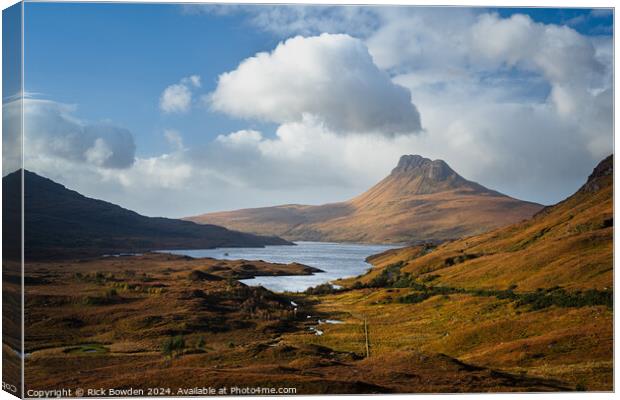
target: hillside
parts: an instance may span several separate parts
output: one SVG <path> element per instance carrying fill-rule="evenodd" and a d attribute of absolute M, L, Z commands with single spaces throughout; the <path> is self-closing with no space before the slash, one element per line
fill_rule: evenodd
<path fill-rule="evenodd" d="M 391 251 L 371 257 L 369 261 L 379 268 L 396 263 L 403 262 L 401 271 L 422 279 L 433 279 L 434 284 L 467 288 L 485 288 L 504 289 L 515 287 L 517 291 L 558 286 L 575 289 L 603 289 L 612 287 L 613 261 L 613 157 L 609 156 L 596 167 L 583 186 L 574 194 L 560 203 L 543 209 L 531 219 L 477 236 L 470 237 L 444 244 L 434 249 L 428 246 L 415 246 Z"/>
<path fill-rule="evenodd" d="M 613 157 L 609 156 L 598 165 L 581 188 L 566 200 L 544 209 L 528 220 L 483 234 L 438 245 L 428 244 L 392 250 L 367 258 L 374 265 L 370 272 L 358 277 L 336 282 L 345 288 L 310 300 L 317 302 L 317 309 L 345 322 L 327 329 L 324 335 L 311 343 L 341 350 L 360 348 L 359 319 L 361 315 L 367 322 L 371 333 L 370 352 L 378 357 L 410 351 L 445 354 L 462 362 L 521 376 L 537 377 L 559 381 L 571 390 L 613 391 L 613 331 Z"/>
<path fill-rule="evenodd" d="M 59 184 L 29 171 L 24 171 L 25 203 L 25 244 L 26 258 L 40 258 L 106 254 L 104 253 L 138 252 L 156 249 L 179 249 L 225 247 L 259 247 L 267 245 L 286 244 L 291 243 L 277 237 L 267 237 L 233 231 L 214 225 L 201 225 L 186 221 L 164 218 L 155 218 L 147 217 L 107 202 L 86 197 Z M 19 203 L 12 201 L 5 201 L 3 210 L 8 225 L 17 225 L 20 216 Z M 10 193 L 20 190 L 21 170 L 3 177 L 3 193 Z"/>
<path fill-rule="evenodd" d="M 204 214 L 185 219 L 199 223 L 210 223 L 254 233 L 278 235 L 289 240 L 301 240 L 380 243 L 392 243 L 446 240 L 480 233 L 528 218 L 541 209 L 540 205 L 511 198 L 462 177 L 441 160 L 432 161 L 418 155 L 405 155 L 387 177 L 366 192 L 348 201 L 317 206 L 299 205 L 287 205 Z"/>

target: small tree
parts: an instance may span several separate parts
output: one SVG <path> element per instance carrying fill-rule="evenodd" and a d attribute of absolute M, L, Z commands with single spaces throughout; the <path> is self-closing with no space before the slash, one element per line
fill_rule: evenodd
<path fill-rule="evenodd" d="M 204 336 L 200 336 L 199 341 L 197 343 L 197 348 L 202 349 L 204 349 L 206 342 Z"/>

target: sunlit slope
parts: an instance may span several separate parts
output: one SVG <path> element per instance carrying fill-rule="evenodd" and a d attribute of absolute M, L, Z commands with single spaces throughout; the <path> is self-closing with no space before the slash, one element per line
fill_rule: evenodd
<path fill-rule="evenodd" d="M 317 206 L 299 205 L 287 205 L 204 214 L 186 219 L 200 223 L 208 223 L 259 234 L 277 235 L 290 240 L 307 240 L 348 242 L 391 243 L 447 240 L 480 233 L 528 218 L 543 207 L 538 204 L 521 201 L 502 194 L 465 179 L 453 170 L 442 160 L 432 160 L 416 155 L 404 155 L 390 175 L 366 192 L 348 201 Z"/>
<path fill-rule="evenodd" d="M 425 246 L 414 246 L 386 252 L 369 258 L 377 269 L 363 279 L 368 281 L 378 274 L 382 268 L 402 262 L 401 272 L 437 285 L 453 287 L 507 289 L 511 287 L 518 291 L 522 291 L 559 286 L 568 289 L 603 289 L 612 287 L 613 258 L 613 157 L 609 156 L 598 165 L 583 186 L 573 195 L 556 205 L 544 209 L 528 220 L 486 233 L 443 244 L 436 248 Z"/>

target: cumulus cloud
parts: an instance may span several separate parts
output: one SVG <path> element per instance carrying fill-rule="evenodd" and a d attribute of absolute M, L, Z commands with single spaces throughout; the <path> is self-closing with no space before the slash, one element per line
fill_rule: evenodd
<path fill-rule="evenodd" d="M 85 122 L 75 116 L 76 107 L 52 101 L 29 98 L 24 98 L 23 104 L 25 124 L 24 129 L 25 165 L 27 169 L 30 162 L 38 158 L 51 157 L 81 164 L 92 164 L 102 168 L 115 169 L 121 169 L 130 167 L 134 161 L 136 147 L 133 136 L 128 130 L 114 125 L 108 122 Z M 22 100 L 16 100 L 3 105 L 3 111 L 8 119 L 19 117 Z"/>
<path fill-rule="evenodd" d="M 378 28 L 365 37 L 368 48 L 378 66 L 397 74 L 408 72 L 431 70 L 452 73 L 463 74 L 467 66 L 467 58 L 469 50 L 465 34 L 475 21 L 477 10 L 472 8 L 461 8 L 443 7 L 439 8 L 413 7 L 387 7 L 376 9 L 376 17 L 380 22 Z"/>
<path fill-rule="evenodd" d="M 192 89 L 201 87 L 201 78 L 197 75 L 192 75 L 188 77 L 182 78 L 180 82 L 166 87 L 160 97 L 160 109 L 166 113 L 183 113 L 190 110 L 192 99 Z"/>
<path fill-rule="evenodd" d="M 237 117 L 263 120 L 282 124 L 300 121 L 307 115 L 319 119 L 330 129 L 337 133 L 378 133 L 388 136 L 416 132 L 421 129 L 420 116 L 412 102 L 410 92 L 403 87 L 393 83 L 388 75 L 377 67 L 363 42 L 348 35 L 340 34 L 324 34 L 306 38 L 298 36 L 281 43 L 270 53 L 260 53 L 243 61 L 235 70 L 220 75 L 216 89 L 207 99 L 213 109 Z"/>
<path fill-rule="evenodd" d="M 206 151 L 196 155 L 196 160 L 208 169 L 222 172 L 221 176 L 241 190 L 259 190 L 277 191 L 284 187 L 289 191 L 316 192 L 306 201 L 319 197 L 325 197 L 319 193 L 329 193 L 329 200 L 336 201 L 354 195 L 361 182 L 367 183 L 368 175 L 359 173 L 365 170 L 356 166 L 357 162 L 364 163 L 361 159 L 368 155 L 363 152 L 358 153 L 353 149 L 360 143 L 383 143 L 395 140 L 384 136 L 370 135 L 342 136 L 329 130 L 318 119 L 307 117 L 302 121 L 282 124 L 276 130 L 274 138 L 255 130 L 243 130 L 224 135 L 219 135 Z M 370 179 L 384 173 L 379 169 L 372 173 Z"/>

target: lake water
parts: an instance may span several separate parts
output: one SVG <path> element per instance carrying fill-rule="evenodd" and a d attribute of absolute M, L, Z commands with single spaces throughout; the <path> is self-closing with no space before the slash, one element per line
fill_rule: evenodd
<path fill-rule="evenodd" d="M 365 262 L 365 258 L 371 255 L 400 246 L 386 245 L 350 244 L 319 242 L 296 242 L 297 246 L 268 246 L 264 248 L 224 248 L 200 250 L 181 250 L 165 251 L 171 253 L 191 256 L 196 258 L 203 257 L 233 260 L 237 259 L 256 260 L 278 263 L 289 263 L 296 262 L 321 269 L 326 272 L 311 275 L 299 276 L 259 277 L 252 279 L 241 280 L 243 283 L 254 286 L 260 285 L 273 291 L 301 291 L 314 286 L 341 278 L 356 276 L 365 272 L 372 266 Z"/>

